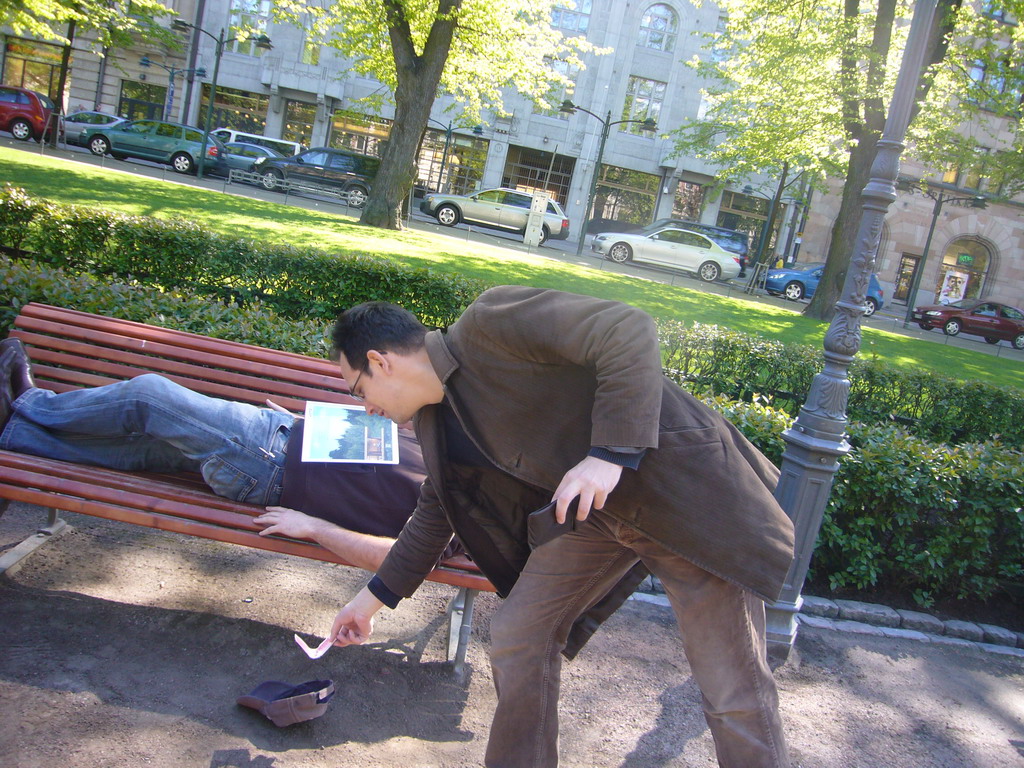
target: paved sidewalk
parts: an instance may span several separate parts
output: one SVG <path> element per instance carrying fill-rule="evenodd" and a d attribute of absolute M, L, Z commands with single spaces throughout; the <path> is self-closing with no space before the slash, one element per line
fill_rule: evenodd
<path fill-rule="evenodd" d="M 308 661 L 290 639 L 296 630 L 312 641 L 325 632 L 336 610 L 367 578 L 358 571 L 70 514 L 71 530 L 48 544 L 0 587 L 0 763 L 4 768 L 164 766 L 179 768 L 336 768 L 340 766 L 461 768 L 480 764 L 495 698 L 486 657 L 490 616 L 498 603 L 492 595 L 481 596 L 469 657 L 470 673 L 464 685 L 455 681 L 444 659 L 443 611 L 451 588 L 431 584 L 378 622 L 374 644 L 331 651 L 320 661 Z M 958 646 L 804 626 L 792 655 L 776 672 L 795 768 L 1010 768 L 1024 764 L 1024 659 Z M 706 768 L 714 767 L 713 748 L 669 610 L 638 600 L 627 604 L 564 671 L 562 709 L 563 767 Z M 233 701 L 263 680 L 302 681 L 333 678 L 339 691 L 324 718 L 283 730 Z M 14 504 L 0 520 L 0 551 L 36 530 L 41 510 Z"/>

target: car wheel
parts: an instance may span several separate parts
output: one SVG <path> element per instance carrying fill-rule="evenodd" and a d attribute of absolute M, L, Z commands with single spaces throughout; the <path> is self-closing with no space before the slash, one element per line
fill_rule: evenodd
<path fill-rule="evenodd" d="M 985 342 L 991 345 L 994 345 L 999 343 L 1000 339 L 996 337 L 985 337 Z"/>
<path fill-rule="evenodd" d="M 9 129 L 14 138 L 21 141 L 26 141 L 33 138 L 33 131 L 30 123 L 24 119 L 18 118 L 11 122 Z"/>
<path fill-rule="evenodd" d="M 262 174 L 260 181 L 261 186 L 267 190 L 272 191 L 279 188 L 283 180 L 283 176 L 279 171 L 273 170 L 269 170 Z"/>
<path fill-rule="evenodd" d="M 961 331 L 961 325 L 959 321 L 955 319 L 948 320 L 943 329 L 945 334 L 951 336 L 957 336 Z"/>
<path fill-rule="evenodd" d="M 435 217 L 439 223 L 445 226 L 454 226 L 459 223 L 460 217 L 458 209 L 451 205 L 442 205 L 435 211 Z"/>
<path fill-rule="evenodd" d="M 545 225 L 543 225 L 541 231 L 539 244 L 543 245 L 549 238 L 550 235 L 548 227 Z"/>
<path fill-rule="evenodd" d="M 864 316 L 869 317 L 873 315 L 878 311 L 879 307 L 878 303 L 873 297 L 868 297 L 866 301 L 865 306 Z"/>
<path fill-rule="evenodd" d="M 608 251 L 608 258 L 614 262 L 619 263 L 625 263 L 632 260 L 633 255 L 631 247 L 626 243 L 615 243 Z"/>
<path fill-rule="evenodd" d="M 697 273 L 701 280 L 707 282 L 713 282 L 721 278 L 722 271 L 721 267 L 718 263 L 711 261 L 707 261 L 700 266 Z"/>
<path fill-rule="evenodd" d="M 178 153 L 171 157 L 171 164 L 174 170 L 179 173 L 186 174 L 192 173 L 195 167 L 195 164 L 191 156 L 186 153 Z"/>
<path fill-rule="evenodd" d="M 347 191 L 347 201 L 349 206 L 355 208 L 362 208 L 365 204 L 368 198 L 368 194 L 367 190 L 361 187 L 353 187 Z"/>
<path fill-rule="evenodd" d="M 1024 333 L 1017 335 L 1013 340 L 1012 344 L 1014 348 L 1020 350 L 1024 350 Z"/>
<path fill-rule="evenodd" d="M 100 157 L 104 156 L 110 152 L 110 144 L 108 140 L 102 136 L 95 136 L 89 140 L 88 146 L 91 153 Z"/>
<path fill-rule="evenodd" d="M 783 290 L 783 294 L 787 299 L 795 301 L 802 299 L 805 293 L 804 286 L 798 282 L 794 281 L 787 284 Z"/>
<path fill-rule="evenodd" d="M 918 324 L 921 329 L 926 331 L 931 330 L 932 326 L 927 323 L 923 322 L 919 322 Z"/>

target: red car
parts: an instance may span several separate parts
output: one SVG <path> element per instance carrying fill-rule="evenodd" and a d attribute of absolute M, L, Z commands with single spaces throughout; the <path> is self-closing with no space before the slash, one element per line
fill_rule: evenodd
<path fill-rule="evenodd" d="M 43 136 L 47 130 L 51 114 L 54 109 L 54 104 L 46 95 L 30 90 L 12 86 L 0 85 L 0 128 L 9 131 L 15 139 L 25 141 Z"/>
<path fill-rule="evenodd" d="M 1010 341 L 1015 349 L 1024 349 L 1024 311 L 1004 304 L 984 300 L 968 299 L 946 305 L 932 305 L 916 307 L 912 314 L 912 319 L 923 329 L 941 328 L 947 335 L 955 336 L 961 333 L 983 336 L 988 344 L 995 344 L 1002 340 Z"/>

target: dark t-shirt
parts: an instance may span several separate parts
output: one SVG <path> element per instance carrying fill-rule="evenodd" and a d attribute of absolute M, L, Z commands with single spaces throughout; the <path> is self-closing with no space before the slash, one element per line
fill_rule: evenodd
<path fill-rule="evenodd" d="M 420 486 L 426 475 L 419 444 L 410 434 L 399 431 L 399 465 L 321 462 L 302 462 L 301 450 L 304 419 L 296 419 L 291 429 L 287 449 L 281 505 L 331 522 L 351 530 L 371 535 L 397 537 L 416 506 Z"/>

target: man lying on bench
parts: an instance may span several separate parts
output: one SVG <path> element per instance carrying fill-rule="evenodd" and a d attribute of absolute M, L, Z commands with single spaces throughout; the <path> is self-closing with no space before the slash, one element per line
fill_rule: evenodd
<path fill-rule="evenodd" d="M 425 475 L 419 445 L 411 435 L 400 431 L 399 465 L 301 462 L 303 420 L 285 411 L 226 401 L 196 393 L 154 373 L 103 386 L 56 393 L 34 386 L 24 345 L 17 338 L 0 341 L 0 449 L 117 470 L 167 473 L 196 472 L 218 496 L 269 508 L 253 521 L 264 527 L 260 535 L 275 534 L 312 540 L 356 566 L 375 572 L 416 505 L 419 487 Z"/>

